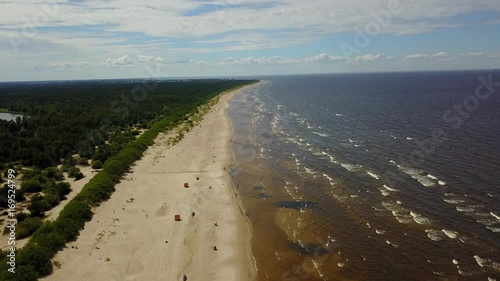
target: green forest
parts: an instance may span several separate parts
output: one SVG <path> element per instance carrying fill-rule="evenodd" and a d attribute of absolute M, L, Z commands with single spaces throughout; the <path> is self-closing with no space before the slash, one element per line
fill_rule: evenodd
<path fill-rule="evenodd" d="M 139 159 L 158 134 L 188 120 L 189 116 L 198 111 L 198 107 L 224 91 L 256 82 L 252 80 L 181 80 L 160 82 L 152 81 L 99 81 L 36 83 L 12 83 L 0 84 L 0 107 L 4 111 L 20 113 L 24 116 L 10 121 L 0 120 L 0 166 L 2 173 L 0 180 L 4 183 L 0 190 L 0 210 L 7 208 L 7 169 L 16 170 L 16 180 L 21 182 L 16 193 L 16 202 L 23 202 L 30 196 L 29 212 L 17 212 L 17 220 L 16 239 L 32 236 L 28 243 L 16 253 L 16 274 L 8 273 L 7 252 L 0 253 L 0 280 L 36 280 L 51 273 L 53 268 L 51 258 L 69 242 L 75 240 L 86 222 L 93 218 L 91 209 L 110 197 L 116 185 L 134 162 Z M 70 178 L 78 180 L 83 177 L 77 166 L 90 165 L 99 171 L 63 209 L 55 221 L 44 221 L 45 212 L 60 203 L 71 190 L 70 184 L 63 182 L 65 171 Z"/>

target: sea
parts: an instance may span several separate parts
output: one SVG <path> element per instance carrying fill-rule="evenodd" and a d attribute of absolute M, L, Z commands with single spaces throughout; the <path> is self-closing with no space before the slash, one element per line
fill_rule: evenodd
<path fill-rule="evenodd" d="M 500 280 L 500 74 L 492 70 L 477 71 L 381 73 L 369 73 L 259 77 L 261 84 L 243 91 L 232 99 L 228 115 L 232 122 L 234 137 L 232 144 L 235 159 L 230 172 L 252 230 L 252 254 L 255 258 L 258 280 L 288 281 L 311 280 Z"/>

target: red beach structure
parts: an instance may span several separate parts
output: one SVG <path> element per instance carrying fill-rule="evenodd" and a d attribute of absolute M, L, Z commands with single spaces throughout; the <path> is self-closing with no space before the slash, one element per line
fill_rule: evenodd
<path fill-rule="evenodd" d="M 174 217 L 175 221 L 181 221 L 180 215 L 175 215 Z"/>
<path fill-rule="evenodd" d="M 187 188 L 189 187 L 188 183 L 184 183 L 184 187 Z"/>

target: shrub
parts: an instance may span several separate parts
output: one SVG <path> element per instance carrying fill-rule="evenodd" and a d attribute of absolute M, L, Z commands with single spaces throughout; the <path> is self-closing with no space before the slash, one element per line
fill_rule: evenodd
<path fill-rule="evenodd" d="M 103 163 L 99 160 L 94 160 L 93 162 L 92 160 L 91 167 L 94 169 L 101 169 L 103 167 Z"/>
<path fill-rule="evenodd" d="M 77 176 L 79 172 L 80 174 L 80 169 L 76 167 L 70 167 L 68 170 L 68 176 L 71 178 L 76 178 L 76 176 Z"/>
<path fill-rule="evenodd" d="M 25 192 L 33 193 L 42 191 L 43 185 L 42 187 L 42 183 L 38 180 L 33 178 L 22 182 L 21 185 L 21 190 L 23 190 Z"/>
<path fill-rule="evenodd" d="M 54 187 L 55 191 L 59 196 L 62 199 L 68 194 L 72 191 L 70 184 L 66 182 L 57 182 Z"/>
<path fill-rule="evenodd" d="M 41 227 L 42 223 L 42 219 L 41 219 L 37 217 L 31 217 L 27 218 L 23 221 L 19 223 L 16 229 L 16 239 L 20 239 L 31 236 L 35 231 Z"/>
<path fill-rule="evenodd" d="M 19 266 L 33 267 L 36 272 L 37 277 L 42 277 L 50 274 L 53 270 L 51 260 L 53 254 L 47 248 L 37 245 L 33 243 L 29 243 L 18 253 L 18 260 Z"/>
<path fill-rule="evenodd" d="M 50 167 L 43 170 L 42 175 L 50 179 L 53 179 L 57 181 L 60 181 L 64 179 L 64 175 L 63 175 L 62 171 L 55 167 Z"/>
<path fill-rule="evenodd" d="M 50 204 L 46 201 L 44 200 L 43 196 L 39 195 L 40 194 L 36 194 L 31 197 L 31 202 L 27 209 L 31 212 L 31 216 L 42 217 L 44 216 L 44 212 L 50 209 Z"/>
<path fill-rule="evenodd" d="M 28 214 L 24 212 L 20 212 L 16 214 L 15 217 L 18 223 L 21 223 L 23 221 L 27 218 L 28 218 Z"/>
<path fill-rule="evenodd" d="M 77 181 L 85 177 L 82 172 L 78 172 L 75 176 L 75 181 Z"/>
<path fill-rule="evenodd" d="M 84 166 L 89 166 L 88 159 L 89 158 L 83 157 L 79 158 L 77 161 L 77 165 Z"/>
<path fill-rule="evenodd" d="M 57 206 L 60 202 L 61 200 L 60 196 L 56 193 L 54 192 L 50 192 L 52 193 L 49 193 L 44 196 L 44 200 L 52 207 L 53 207 Z"/>

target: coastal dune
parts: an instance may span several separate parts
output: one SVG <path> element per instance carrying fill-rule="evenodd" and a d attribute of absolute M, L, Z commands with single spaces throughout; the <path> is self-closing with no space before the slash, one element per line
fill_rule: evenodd
<path fill-rule="evenodd" d="M 90 280 L 94 281 L 129 280 L 182 280 L 184 273 L 190 280 L 251 280 L 255 276 L 253 259 L 250 253 L 250 235 L 249 228 L 230 180 L 227 169 L 232 160 L 230 144 L 232 137 L 231 124 L 226 115 L 229 100 L 239 89 L 220 96 L 219 101 L 196 127 L 189 131 L 179 143 L 170 147 L 166 143 L 171 134 L 163 134 L 158 137 L 155 145 L 151 147 L 119 184 L 111 198 L 95 209 L 93 220 L 87 223 L 77 239 L 56 255 L 54 273 L 42 280 Z M 181 221 L 174 221 L 174 215 L 180 215 Z M 185 188 L 183 183 L 188 183 L 189 187 Z"/>

